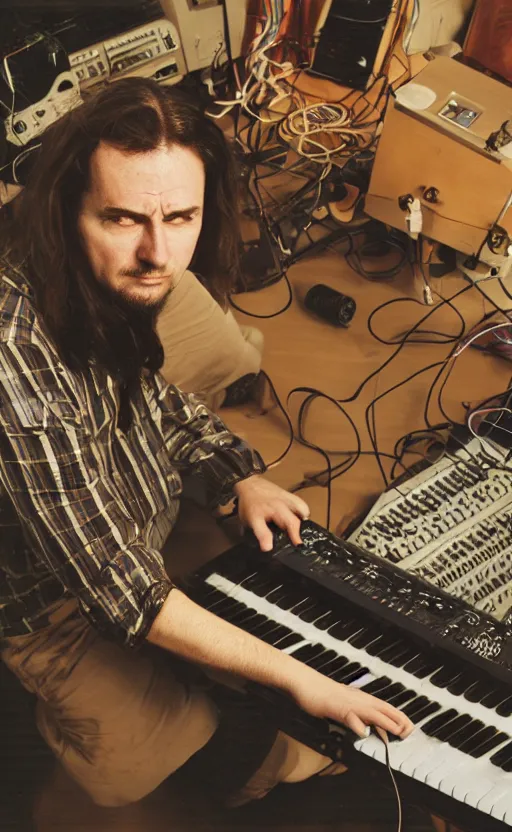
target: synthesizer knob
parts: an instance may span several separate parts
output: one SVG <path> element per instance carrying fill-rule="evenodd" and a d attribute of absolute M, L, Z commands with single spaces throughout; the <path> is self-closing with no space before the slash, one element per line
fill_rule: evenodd
<path fill-rule="evenodd" d="M 13 124 L 13 129 L 15 133 L 19 135 L 27 131 L 27 126 L 25 122 L 21 120 L 19 120 Z"/>

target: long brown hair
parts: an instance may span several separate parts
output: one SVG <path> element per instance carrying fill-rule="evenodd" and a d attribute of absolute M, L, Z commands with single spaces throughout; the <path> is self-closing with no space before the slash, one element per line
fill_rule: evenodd
<path fill-rule="evenodd" d="M 162 350 L 151 319 L 145 327 L 125 309 L 118 307 L 93 275 L 80 240 L 77 224 L 82 199 L 89 185 L 90 158 L 100 142 L 104 141 L 128 152 L 145 152 L 155 149 L 163 143 L 179 145 L 194 150 L 204 163 L 206 174 L 204 220 L 191 268 L 198 272 L 215 298 L 223 303 L 237 282 L 239 262 L 239 230 L 236 200 L 237 184 L 231 152 L 222 131 L 206 117 L 189 95 L 174 87 L 166 88 L 149 79 L 129 78 L 113 83 L 51 126 L 44 135 L 41 149 L 24 191 L 17 197 L 15 216 L 3 245 L 5 255 L 14 265 L 21 266 L 34 292 L 38 310 L 65 363 L 73 369 L 84 371 L 94 358 L 128 387 L 139 377 L 143 367 L 156 371 L 163 362 Z"/>

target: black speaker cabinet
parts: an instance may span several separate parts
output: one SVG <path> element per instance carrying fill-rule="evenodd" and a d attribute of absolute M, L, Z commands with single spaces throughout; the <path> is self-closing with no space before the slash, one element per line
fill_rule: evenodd
<path fill-rule="evenodd" d="M 392 0 L 333 0 L 322 27 L 310 72 L 315 75 L 323 76 L 354 89 L 364 90 L 371 75 L 383 33 L 392 7 Z"/>

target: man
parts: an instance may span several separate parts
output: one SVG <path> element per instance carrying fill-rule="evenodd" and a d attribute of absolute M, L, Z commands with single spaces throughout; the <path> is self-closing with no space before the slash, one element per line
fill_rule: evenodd
<path fill-rule="evenodd" d="M 250 711 L 221 713 L 208 695 L 186 679 L 182 663 L 166 655 L 282 690 L 310 713 L 341 720 L 362 736 L 371 723 L 405 738 L 413 727 L 400 711 L 362 692 L 345 688 L 198 607 L 168 579 L 160 550 L 177 516 L 182 474 L 201 480 L 212 506 L 237 497 L 241 522 L 252 529 L 264 551 L 272 547 L 271 520 L 287 531 L 294 544 L 300 542 L 300 519 L 308 515 L 306 503 L 264 479 L 262 458 L 194 398 L 162 383 L 162 351 L 155 329 L 155 317 L 190 264 L 220 293 L 237 259 L 235 180 L 225 137 L 181 93 L 138 78 L 117 82 L 51 127 L 45 136 L 38 166 L 22 194 L 17 217 L 6 245 L 0 297 L 0 467 L 2 536 L 0 546 L 0 647 L 2 660 L 38 698 L 38 728 L 62 764 L 98 804 L 115 807 L 143 798 L 184 763 L 207 773 L 221 756 L 226 773 L 225 799 L 234 805 L 264 794 L 278 782 L 305 779 L 330 762 L 273 728 L 266 729 Z"/>

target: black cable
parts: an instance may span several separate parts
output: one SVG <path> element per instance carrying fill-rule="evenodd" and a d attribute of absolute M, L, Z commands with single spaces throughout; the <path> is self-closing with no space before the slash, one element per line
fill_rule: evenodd
<path fill-rule="evenodd" d="M 465 285 L 448 299 L 442 299 L 441 303 L 431 309 L 403 335 L 400 341 L 387 340 L 378 336 L 372 326 L 372 318 L 383 308 L 388 307 L 393 303 L 411 302 L 421 304 L 416 299 L 400 298 L 382 304 L 373 311 L 368 320 L 368 328 L 373 337 L 381 343 L 389 345 L 396 345 L 397 349 L 374 371 L 364 379 L 353 394 L 345 399 L 335 399 L 313 388 L 294 388 L 288 395 L 288 399 L 297 392 L 308 392 L 308 397 L 302 404 L 299 414 L 299 432 L 305 444 L 328 458 L 328 452 L 316 445 L 305 441 L 302 420 L 307 408 L 316 397 L 325 398 L 335 403 L 350 421 L 356 435 L 356 449 L 352 451 L 340 451 L 335 453 L 345 454 L 351 458 L 335 466 L 329 461 L 327 468 L 311 476 L 293 489 L 309 487 L 312 483 L 330 486 L 330 481 L 347 472 L 358 460 L 363 455 L 371 455 L 375 457 L 387 486 L 387 480 L 380 458 L 389 458 L 408 471 L 401 458 L 379 451 L 367 421 L 367 426 L 373 451 L 362 451 L 360 436 L 355 424 L 342 405 L 356 400 L 368 382 L 385 368 L 399 353 L 407 343 L 428 343 L 437 344 L 449 343 L 450 337 L 447 333 L 431 333 L 443 337 L 445 341 L 411 338 L 416 332 L 425 333 L 420 328 L 424 322 L 442 306 L 446 303 L 457 315 L 461 324 L 460 332 L 450 338 L 454 342 L 458 342 L 465 327 L 464 319 L 458 309 L 454 306 L 453 301 L 470 289 L 471 285 Z M 365 418 L 380 399 L 422 373 L 440 364 L 445 365 L 447 359 L 417 371 L 371 401 L 367 408 Z M 331 498 L 331 490 L 329 486 L 328 495 L 328 504 Z M 330 520 L 331 508 L 329 503 L 327 513 Z M 326 474 L 328 479 L 325 483 Z"/>
<path fill-rule="evenodd" d="M 372 428 L 370 424 L 370 414 L 378 402 L 390 393 L 398 389 L 420 375 L 430 370 L 440 366 L 445 367 L 445 360 L 442 360 L 426 366 L 410 375 L 404 380 L 402 380 L 375 398 L 368 406 L 365 412 L 365 421 L 370 440 L 375 451 L 378 465 L 386 487 L 389 485 L 386 474 L 380 461 L 377 451 L 376 437 L 373 435 Z"/>
<path fill-rule="evenodd" d="M 282 314 L 289 309 L 293 301 L 293 293 L 290 281 L 287 274 L 286 269 L 279 275 L 278 279 L 284 278 L 288 289 L 288 298 L 282 308 L 275 312 L 268 314 L 260 314 L 247 311 L 238 305 L 230 295 L 229 299 L 230 305 L 238 311 L 251 317 L 258 319 L 270 319 Z"/>
<path fill-rule="evenodd" d="M 349 235 L 351 240 L 351 249 L 345 255 L 345 260 L 352 269 L 361 276 L 368 280 L 377 281 L 391 279 L 400 273 L 408 261 L 407 253 L 402 245 L 397 241 L 389 239 L 384 241 L 389 247 L 399 251 L 400 255 L 400 261 L 393 266 L 384 270 L 368 270 L 363 266 L 362 259 L 365 255 L 365 251 L 375 245 L 375 241 L 369 240 L 363 243 L 357 251 L 353 247 L 352 235 Z"/>
<path fill-rule="evenodd" d="M 291 448 L 295 439 L 293 427 L 290 417 L 286 409 L 283 405 L 278 395 L 274 385 L 270 377 L 265 371 L 261 370 L 260 373 L 266 380 L 270 387 L 273 396 L 286 421 L 288 427 L 289 433 L 288 443 L 284 451 L 274 460 L 268 464 L 268 468 L 275 466 L 287 455 Z"/>

